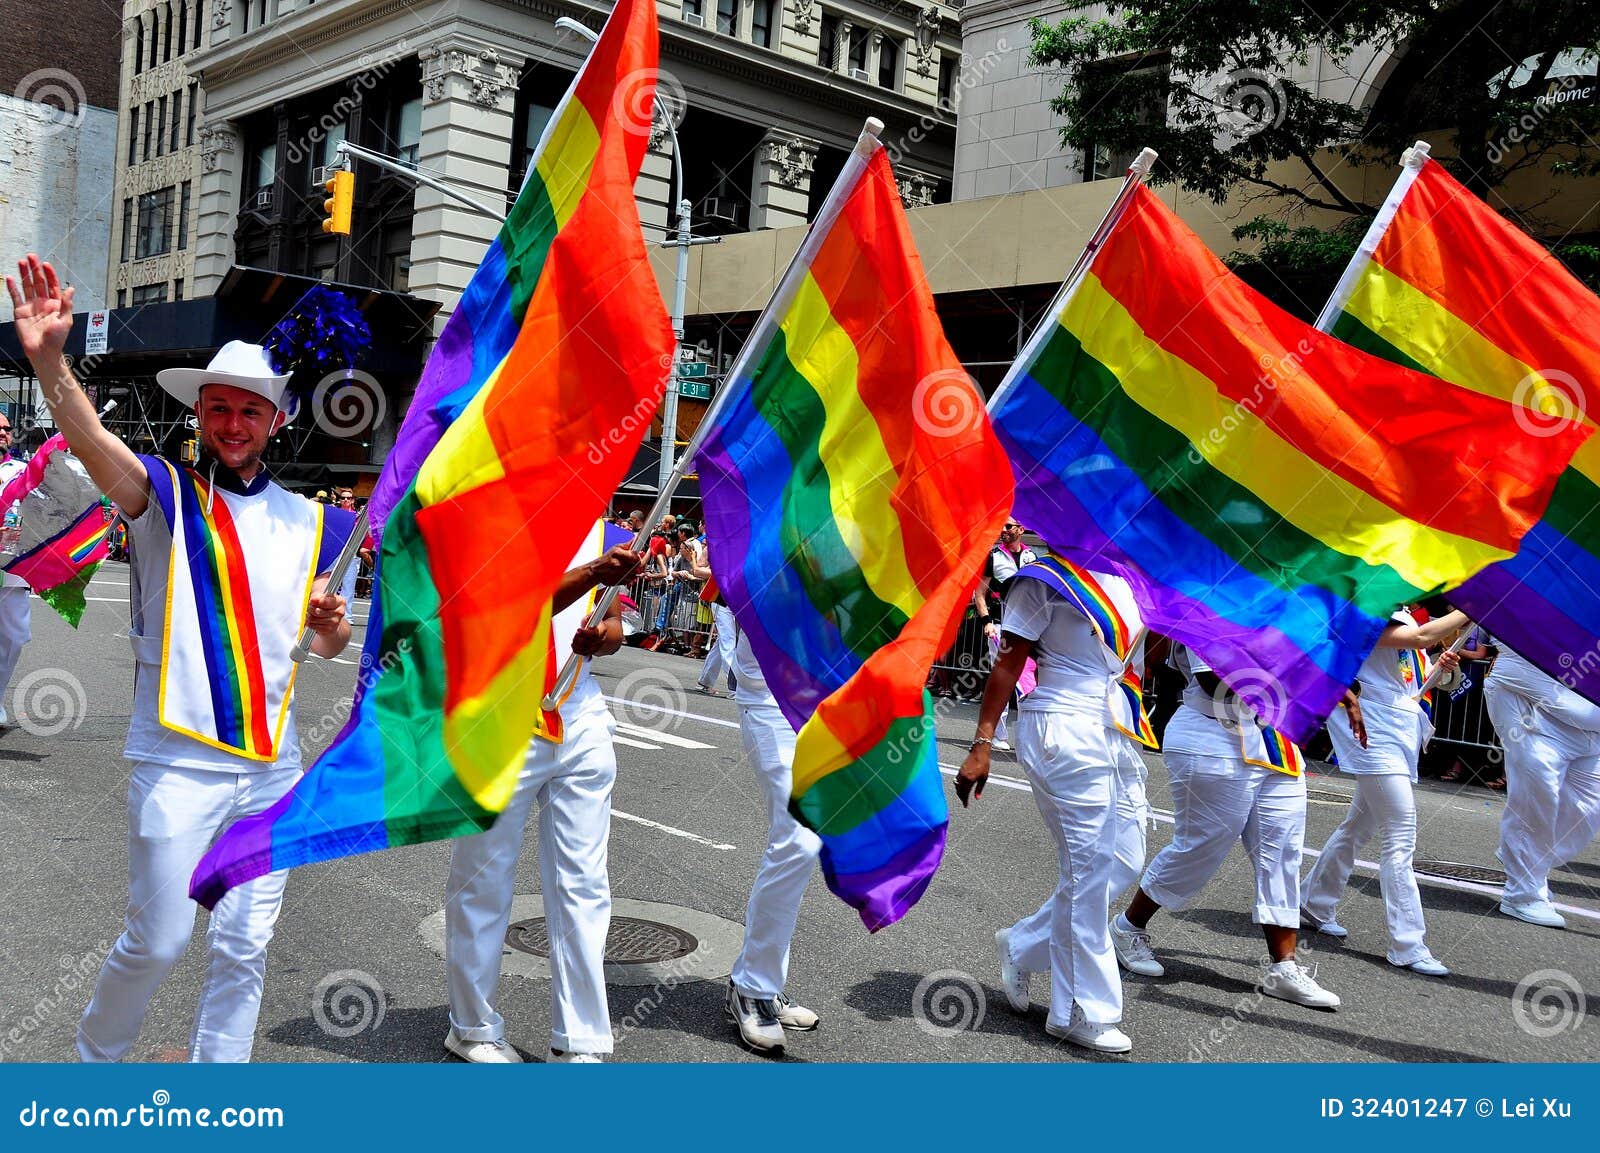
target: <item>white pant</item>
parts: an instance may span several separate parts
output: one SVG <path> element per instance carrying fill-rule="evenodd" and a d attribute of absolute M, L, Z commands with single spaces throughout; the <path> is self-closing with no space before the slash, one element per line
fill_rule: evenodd
<path fill-rule="evenodd" d="M 31 640 L 29 588 L 23 586 L 0 586 L 0 710 L 6 707 L 5 695 L 24 647 Z"/>
<path fill-rule="evenodd" d="M 1352 872 L 1357 851 L 1376 834 L 1381 836 L 1380 877 L 1388 934 L 1388 960 L 1399 965 L 1408 965 L 1428 955 L 1424 941 L 1425 927 L 1420 894 L 1412 866 L 1417 832 L 1416 806 L 1412 783 L 1406 774 L 1359 774 L 1348 814 L 1328 840 L 1302 887 L 1304 907 L 1319 921 L 1333 920 L 1337 905 Z"/>
<path fill-rule="evenodd" d="M 1070 1024 L 1075 1004 L 1092 1023 L 1113 1024 L 1122 1019 L 1122 988 L 1109 932 L 1109 888 L 1116 861 L 1118 776 L 1102 718 L 1094 714 L 1024 711 L 1018 715 L 1019 760 L 1030 780 L 1035 800 L 1059 851 L 1059 882 L 1053 894 L 1039 909 L 1010 928 L 1012 958 L 1023 971 L 1051 973 L 1050 1020 L 1063 1028 Z"/>
<path fill-rule="evenodd" d="M 101 968 L 95 991 L 77 1030 L 77 1050 L 82 1061 L 120 1060 L 136 1039 L 152 996 L 188 947 L 198 906 L 188 896 L 190 875 L 215 838 L 236 819 L 266 810 L 301 778 L 298 769 L 265 770 L 242 774 L 179 768 L 135 762 L 129 785 L 129 899 L 125 928 Z M 251 1054 L 264 979 L 266 952 L 279 913 L 287 870 L 269 874 L 228 890 L 211 913 L 207 934 L 209 965 L 196 1013 L 190 1044 L 191 1061 L 248 1061 Z"/>
<path fill-rule="evenodd" d="M 1549 900 L 1548 873 L 1576 857 L 1600 832 L 1600 733 L 1579 729 L 1536 709 L 1523 695 L 1498 686 L 1491 675 L 1484 689 L 1490 718 L 1501 737 L 1505 758 L 1508 795 L 1501 823 L 1500 858 L 1507 871 L 1506 899 L 1515 902 Z"/>
<path fill-rule="evenodd" d="M 773 998 L 783 991 L 786 982 L 790 945 L 805 890 L 812 876 L 821 845 L 818 835 L 797 822 L 788 812 L 796 734 L 776 704 L 740 704 L 740 726 L 747 757 L 752 763 L 767 803 L 769 823 L 767 843 L 747 905 L 745 940 L 730 977 L 734 986 L 748 998 Z"/>
<path fill-rule="evenodd" d="M 1110 879 L 1109 900 L 1114 901 L 1138 881 L 1145 865 L 1146 849 L 1146 830 L 1151 817 L 1146 788 L 1148 769 L 1134 742 L 1118 731 L 1110 730 L 1107 735 L 1117 776 L 1115 855 Z"/>
<path fill-rule="evenodd" d="M 516 866 L 530 809 L 536 798 L 539 804 L 539 873 L 550 949 L 552 1049 L 584 1053 L 611 1053 L 613 1045 L 604 975 L 604 949 L 611 913 L 607 857 L 611 794 L 617 770 L 609 715 L 603 711 L 582 711 L 568 719 L 565 740 L 560 746 L 535 737 L 511 800 L 489 831 L 453 841 L 446 901 L 446 965 L 451 1024 L 465 1041 L 500 1041 L 505 1035 L 504 1019 L 493 1007 L 514 893 Z"/>
<path fill-rule="evenodd" d="M 711 607 L 716 629 L 716 643 L 709 646 L 698 681 L 701 686 L 710 689 L 715 689 L 732 673 L 737 635 L 735 619 L 730 608 L 723 604 L 712 602 Z"/>
<path fill-rule="evenodd" d="M 345 573 L 339 593 L 346 601 L 346 616 L 353 616 L 355 612 L 355 589 L 359 566 L 359 561 L 352 561 Z"/>
<path fill-rule="evenodd" d="M 1255 923 L 1287 927 L 1299 926 L 1299 875 L 1306 818 L 1306 788 L 1303 776 L 1294 777 L 1272 770 L 1243 766 L 1241 761 L 1170 751 L 1163 756 L 1170 775 L 1175 814 L 1173 839 L 1151 862 L 1140 885 L 1143 891 L 1160 906 L 1179 912 L 1189 906 L 1221 866 L 1233 844 L 1241 840 L 1254 868 L 1256 896 L 1252 917 Z"/>

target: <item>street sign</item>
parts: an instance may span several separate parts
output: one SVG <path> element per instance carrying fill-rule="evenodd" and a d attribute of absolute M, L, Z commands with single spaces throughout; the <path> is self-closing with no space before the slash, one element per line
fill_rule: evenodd
<path fill-rule="evenodd" d="M 684 362 L 679 364 L 678 373 L 679 379 L 707 377 L 711 374 L 711 365 L 704 362 Z"/>
<path fill-rule="evenodd" d="M 680 397 L 704 400 L 710 400 L 712 392 L 711 380 L 680 379 L 678 389 Z"/>

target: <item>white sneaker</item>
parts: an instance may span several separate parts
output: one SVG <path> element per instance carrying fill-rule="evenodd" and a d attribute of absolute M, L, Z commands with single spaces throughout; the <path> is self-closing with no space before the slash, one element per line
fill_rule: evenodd
<path fill-rule="evenodd" d="M 524 1063 L 521 1056 L 505 1039 L 479 1041 L 463 1040 L 452 1025 L 447 1032 L 444 1044 L 447 1050 L 469 1063 Z"/>
<path fill-rule="evenodd" d="M 773 1053 L 781 1051 L 785 1044 L 785 1036 L 776 1005 L 772 1000 L 746 997 L 729 983 L 725 1003 L 726 1013 L 735 1022 L 743 1042 L 758 1053 Z"/>
<path fill-rule="evenodd" d="M 1517 902 L 1503 899 L 1499 906 L 1501 912 L 1527 923 L 1552 928 L 1563 929 L 1567 926 L 1565 919 L 1549 901 L 1537 899 L 1529 901 Z"/>
<path fill-rule="evenodd" d="M 790 1000 L 786 994 L 780 993 L 773 1001 L 779 1023 L 786 1031 L 805 1032 L 815 1030 L 818 1026 L 820 1018 L 817 1013 Z"/>
<path fill-rule="evenodd" d="M 567 1051 L 558 1052 L 552 1048 L 547 1054 L 546 1063 L 603 1063 L 602 1058 L 599 1054 Z"/>
<path fill-rule="evenodd" d="M 4 707 L 0 704 L 0 728 L 6 728 L 11 726 L 11 722 L 9 716 Z"/>
<path fill-rule="evenodd" d="M 1270 964 L 1262 983 L 1262 991 L 1266 995 L 1312 1008 L 1331 1010 L 1338 1008 L 1341 1003 L 1339 996 L 1319 986 L 1313 978 L 1313 974 L 1293 960 Z"/>
<path fill-rule="evenodd" d="M 1009 940 L 1010 929 L 1000 929 L 994 936 L 1001 983 L 1009 1004 L 1018 1013 L 1027 1014 L 1031 1008 L 1031 1000 L 1029 990 L 1030 974 L 1018 967 L 1011 952 Z"/>
<path fill-rule="evenodd" d="M 1117 1054 L 1131 1052 L 1132 1041 L 1116 1024 L 1093 1024 L 1084 1019 L 1081 1009 L 1074 1005 L 1070 1027 L 1063 1028 L 1051 1022 L 1046 1023 L 1047 1034 L 1077 1046 L 1100 1053 Z"/>
<path fill-rule="evenodd" d="M 1126 970 L 1137 975 L 1152 977 L 1164 976 L 1164 967 L 1156 957 L 1151 946 L 1148 931 L 1134 928 L 1120 912 L 1110 921 L 1110 932 L 1118 962 Z"/>
<path fill-rule="evenodd" d="M 1341 940 L 1347 938 L 1348 930 L 1333 919 L 1319 920 L 1303 906 L 1300 910 L 1301 928 L 1314 930 L 1324 935 Z"/>
<path fill-rule="evenodd" d="M 1451 976 L 1451 970 L 1445 965 L 1430 954 L 1426 953 L 1410 963 L 1402 964 L 1390 960 L 1390 964 L 1398 968 L 1406 969 L 1421 975 L 1442 978 Z"/>
<path fill-rule="evenodd" d="M 991 748 L 1000 751 L 1012 751 L 1012 744 L 1007 740 L 1002 739 L 998 739 L 991 742 Z"/>

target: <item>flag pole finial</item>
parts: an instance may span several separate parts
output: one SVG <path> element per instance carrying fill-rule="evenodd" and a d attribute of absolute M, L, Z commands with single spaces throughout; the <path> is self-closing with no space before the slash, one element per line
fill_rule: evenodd
<path fill-rule="evenodd" d="M 864 157 L 869 157 L 874 150 L 881 145 L 880 137 L 885 127 L 884 122 L 876 117 L 868 117 L 855 147 L 855 152 Z"/>
<path fill-rule="evenodd" d="M 1148 177 L 1158 156 L 1157 151 L 1145 146 L 1129 167 L 1129 173 L 1142 180 Z"/>
<path fill-rule="evenodd" d="M 1432 146 L 1426 141 L 1418 140 L 1402 154 L 1401 162 L 1402 166 L 1420 169 L 1430 156 Z"/>

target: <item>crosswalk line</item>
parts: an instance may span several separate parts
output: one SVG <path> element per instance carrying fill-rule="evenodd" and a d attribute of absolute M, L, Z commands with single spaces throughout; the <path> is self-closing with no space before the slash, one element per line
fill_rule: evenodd
<path fill-rule="evenodd" d="M 713 750 L 716 746 L 657 730 L 619 721 L 616 725 L 616 730 L 629 736 L 680 748 L 698 750 Z"/>
<path fill-rule="evenodd" d="M 612 739 L 614 743 L 634 748 L 653 751 L 660 751 L 661 746 L 655 745 L 632 739 L 628 737 L 614 734 Z"/>

